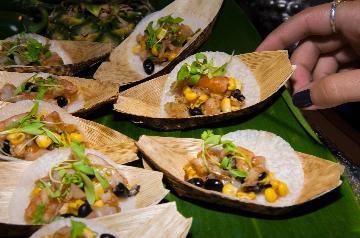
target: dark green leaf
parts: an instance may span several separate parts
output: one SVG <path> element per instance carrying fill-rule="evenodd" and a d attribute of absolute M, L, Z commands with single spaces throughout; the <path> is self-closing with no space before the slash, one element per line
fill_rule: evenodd
<path fill-rule="evenodd" d="M 79 173 L 84 183 L 84 187 L 87 201 L 88 201 L 90 205 L 93 205 L 96 199 L 94 185 L 88 176 L 80 172 Z"/>
<path fill-rule="evenodd" d="M 247 177 L 248 173 L 247 175 L 247 172 L 241 170 L 235 169 L 229 169 L 229 173 L 234 177 L 244 178 Z"/>
<path fill-rule="evenodd" d="M 71 143 L 71 147 L 72 151 L 75 155 L 76 157 L 80 159 L 84 159 L 86 157 L 85 154 L 85 146 L 83 144 L 73 141 Z"/>
<path fill-rule="evenodd" d="M 221 162 L 220 165 L 221 168 L 223 169 L 227 169 L 229 165 L 230 163 L 231 165 L 231 158 L 227 157 L 224 157 Z"/>
<path fill-rule="evenodd" d="M 190 72 L 189 71 L 188 66 L 189 65 L 185 64 L 184 65 L 183 64 L 177 74 L 177 79 L 178 81 L 182 81 L 186 79 L 190 76 Z"/>
<path fill-rule="evenodd" d="M 88 165 L 83 161 L 77 161 L 72 164 L 74 169 L 87 175 L 94 175 L 94 169 Z"/>
<path fill-rule="evenodd" d="M 105 190 L 110 186 L 108 181 L 95 169 L 94 168 L 94 172 L 95 176 L 100 183 L 104 190 Z"/>
<path fill-rule="evenodd" d="M 54 143 L 58 144 L 63 145 L 63 142 L 51 131 L 44 127 L 42 129 L 46 134 Z"/>

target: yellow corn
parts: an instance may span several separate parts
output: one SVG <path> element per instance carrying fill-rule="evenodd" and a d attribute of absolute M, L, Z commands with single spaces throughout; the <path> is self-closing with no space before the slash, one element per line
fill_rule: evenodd
<path fill-rule="evenodd" d="M 231 102 L 229 98 L 223 98 L 221 102 L 221 111 L 224 112 L 231 112 Z"/>
<path fill-rule="evenodd" d="M 38 148 L 44 149 L 48 148 L 52 143 L 53 142 L 48 136 L 44 135 L 39 135 L 35 140 L 36 144 L 40 147 Z"/>
<path fill-rule="evenodd" d="M 154 56 L 158 56 L 159 54 L 158 50 L 156 46 L 157 45 L 152 46 L 151 51 L 151 52 Z"/>
<path fill-rule="evenodd" d="M 207 101 L 209 97 L 207 96 L 209 95 L 203 94 L 199 96 L 193 106 L 196 107 L 198 107 L 202 104 Z"/>
<path fill-rule="evenodd" d="M 186 179 L 188 180 L 195 177 L 198 177 L 197 174 L 196 170 L 191 166 L 189 165 L 187 166 L 185 166 L 184 171 L 185 171 Z"/>
<path fill-rule="evenodd" d="M 243 199 L 254 200 L 256 198 L 256 194 L 253 192 L 248 193 L 242 192 L 237 192 L 236 195 L 237 197 Z"/>
<path fill-rule="evenodd" d="M 96 236 L 96 235 L 93 231 L 86 227 L 87 228 L 84 228 L 82 235 L 84 238 L 95 238 Z"/>
<path fill-rule="evenodd" d="M 237 188 L 230 183 L 226 184 L 225 184 L 222 190 L 222 194 L 223 193 L 227 195 L 236 196 L 237 190 Z"/>
<path fill-rule="evenodd" d="M 272 203 L 276 201 L 278 197 L 274 189 L 272 188 L 266 188 L 264 192 L 265 198 L 268 202 Z"/>
<path fill-rule="evenodd" d="M 32 196 L 34 196 L 40 193 L 41 192 L 41 188 L 37 187 L 36 187 L 32 190 L 32 194 L 31 192 Z"/>
<path fill-rule="evenodd" d="M 94 206 L 99 207 L 103 207 L 104 206 L 104 202 L 101 200 L 99 200 L 95 202 L 94 205 Z"/>
<path fill-rule="evenodd" d="M 229 77 L 228 86 L 228 90 L 233 91 L 235 90 L 237 85 L 236 86 L 236 82 L 235 78 L 231 77 Z"/>
<path fill-rule="evenodd" d="M 70 133 L 69 137 L 71 141 L 75 141 L 80 143 L 83 142 L 84 138 L 83 140 L 83 135 L 79 133 Z"/>
<path fill-rule="evenodd" d="M 278 186 L 278 187 L 277 191 L 278 195 L 282 196 L 286 196 L 288 193 L 289 192 L 288 187 L 284 182 L 280 182 Z"/>
<path fill-rule="evenodd" d="M 190 87 L 186 86 L 183 90 L 183 93 L 187 101 L 191 101 L 190 102 L 195 100 L 197 99 L 197 95 L 196 93 L 192 91 Z"/>
<path fill-rule="evenodd" d="M 177 57 L 177 53 L 173 52 L 171 52 L 168 56 L 168 61 L 172 61 L 173 60 Z"/>
<path fill-rule="evenodd" d="M 101 197 L 104 193 L 103 186 L 102 188 L 101 184 L 98 183 L 94 186 L 95 194 L 96 199 L 100 199 Z"/>
<path fill-rule="evenodd" d="M 231 106 L 231 111 L 236 111 L 240 109 L 240 107 L 238 106 Z"/>
<path fill-rule="evenodd" d="M 272 179 L 271 178 L 270 183 L 272 186 L 272 188 L 276 190 L 276 188 L 277 190 L 280 183 L 280 181 L 276 179 Z"/>
<path fill-rule="evenodd" d="M 17 145 L 22 143 L 25 139 L 25 134 L 23 133 L 10 133 L 12 134 L 7 134 L 6 139 L 13 145 Z"/>
<path fill-rule="evenodd" d="M 137 45 L 133 47 L 132 46 L 132 51 L 134 54 L 138 54 L 139 53 L 141 49 L 141 45 Z"/>

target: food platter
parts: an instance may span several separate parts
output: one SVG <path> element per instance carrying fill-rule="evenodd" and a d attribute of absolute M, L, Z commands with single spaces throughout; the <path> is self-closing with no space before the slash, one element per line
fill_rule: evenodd
<path fill-rule="evenodd" d="M 313 188 L 306 191 L 306 196 L 289 210 L 270 209 L 273 216 L 269 217 L 257 207 L 250 206 L 245 209 L 233 209 L 237 204 L 230 199 L 215 195 L 209 192 L 205 197 L 203 191 L 183 183 L 179 178 L 173 177 L 150 160 L 150 164 L 163 173 L 172 191 L 168 192 L 159 181 L 163 178 L 161 173 L 127 166 L 117 165 L 135 180 L 151 183 L 149 178 L 154 175 L 157 182 L 145 188 L 148 193 L 152 192 L 159 198 L 143 206 L 156 204 L 166 195 L 164 202 L 176 201 L 177 208 L 170 203 L 142 208 L 120 214 L 119 219 L 113 220 L 109 217 L 97 218 L 100 223 L 113 229 L 121 235 L 133 237 L 141 237 L 141 233 L 167 237 L 185 237 L 189 231 L 192 237 L 217 237 L 220 229 L 225 237 L 236 237 L 240 234 L 245 237 L 262 237 L 266 235 L 277 237 L 299 237 L 308 236 L 357 237 L 359 209 L 346 176 L 340 176 L 343 168 L 334 162 L 336 160 L 324 146 L 316 143 L 300 125 L 281 96 L 285 90 L 281 87 L 287 78 L 270 90 L 266 102 L 258 108 L 244 117 L 237 115 L 225 121 L 221 120 L 211 125 L 214 132 L 221 135 L 241 129 L 254 129 L 267 131 L 277 134 L 290 144 L 298 154 L 307 169 L 308 180 L 323 185 L 321 189 Z M 181 149 L 184 143 L 191 143 L 198 140 L 185 138 L 199 138 L 207 123 L 201 124 L 200 120 L 188 127 L 203 127 L 198 130 L 189 130 L 166 132 L 153 131 L 145 127 L 150 127 L 165 130 L 168 125 L 150 121 L 143 123 L 143 118 L 136 118 L 129 114 L 114 112 L 110 107 L 101 104 L 94 112 L 86 115 L 84 119 L 76 118 L 80 126 L 86 129 L 95 149 L 100 150 L 116 163 L 125 163 L 137 159 L 134 142 L 140 138 L 140 143 L 146 138 L 162 138 L 160 145 L 152 141 L 145 146 L 158 146 L 159 151 L 163 151 L 161 155 L 166 160 L 168 156 L 174 155 L 169 148 Z M 260 39 L 235 1 L 228 0 L 223 3 L 210 38 L 198 51 L 222 51 L 230 54 L 235 50 L 236 55 L 252 51 Z M 22 169 L 28 166 L 29 162 L 1 162 L 2 177 L 0 182 L 4 185 L 0 191 L 2 214 L 14 188 L 22 173 Z M 10 236 L 20 236 L 29 235 L 39 228 L 38 226 L 27 226 L 12 224 L 0 224 L 3 232 Z M 108 147 L 101 142 L 126 144 L 130 147 Z M 125 159 L 116 160 L 116 155 L 130 153 Z M 165 7 L 171 1 L 161 1 L 161 7 Z M 193 198 L 204 196 L 205 203 Z M 185 219 L 175 211 L 177 210 L 190 219 Z M 140 126 L 129 121 L 142 122 Z M 325 175 L 337 174 L 331 178 Z M 137 109 L 135 104 L 128 104 Z M 328 186 L 324 181 L 329 180 Z M 134 162 L 130 164 L 140 166 Z M 141 95 L 150 98 L 147 94 Z M 347 217 L 346 221 L 341 217 Z M 148 224 L 143 226 L 138 224 Z"/>

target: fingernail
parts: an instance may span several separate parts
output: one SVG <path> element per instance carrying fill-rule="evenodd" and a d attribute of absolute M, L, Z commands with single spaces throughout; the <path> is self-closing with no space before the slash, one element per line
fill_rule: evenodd
<path fill-rule="evenodd" d="M 295 106 L 300 107 L 298 108 L 303 108 L 308 107 L 312 105 L 313 105 L 310 94 L 310 89 L 306 89 L 306 90 L 301 91 L 293 95 L 292 100 Z"/>

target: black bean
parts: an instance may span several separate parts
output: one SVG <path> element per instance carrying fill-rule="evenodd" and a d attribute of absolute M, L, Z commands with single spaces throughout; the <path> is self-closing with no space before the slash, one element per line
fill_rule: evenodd
<path fill-rule="evenodd" d="M 189 108 L 189 113 L 191 116 L 202 115 L 203 115 L 202 109 L 199 107 L 195 107 L 193 108 Z"/>
<path fill-rule="evenodd" d="M 89 203 L 86 201 L 85 203 L 81 205 L 78 209 L 78 217 L 84 218 L 85 217 L 89 215 L 92 211 L 92 209 Z"/>
<path fill-rule="evenodd" d="M 266 172 L 263 172 L 258 175 L 258 180 L 260 181 L 266 178 L 267 174 Z"/>
<path fill-rule="evenodd" d="M 245 100 L 245 97 L 244 97 L 239 89 L 237 89 L 231 92 L 231 96 L 241 102 Z"/>
<path fill-rule="evenodd" d="M 204 184 L 204 188 L 209 190 L 213 190 L 216 191 L 221 192 L 223 187 L 223 184 L 220 180 L 216 179 L 207 179 Z"/>
<path fill-rule="evenodd" d="M 68 104 L 68 100 L 63 96 L 58 96 L 54 98 L 56 99 L 54 100 L 56 100 L 59 107 L 64 107 Z"/>
<path fill-rule="evenodd" d="M 2 150 L 3 152 L 9 155 L 11 154 L 10 149 L 11 149 L 10 144 L 11 143 L 7 140 L 6 139 L 3 143 Z"/>
<path fill-rule="evenodd" d="M 151 75 L 154 71 L 155 67 L 153 61 L 150 59 L 146 59 L 145 61 L 144 59 L 143 66 L 144 70 L 146 74 Z"/>
<path fill-rule="evenodd" d="M 35 92 L 39 91 L 38 90 L 38 87 L 33 83 L 29 82 L 26 82 L 24 88 L 26 91 Z"/>
<path fill-rule="evenodd" d="M 193 179 L 188 179 L 190 180 L 186 181 L 194 185 L 199 187 L 203 187 L 204 185 L 204 181 L 200 178 L 191 178 Z"/>
<path fill-rule="evenodd" d="M 130 192 L 128 188 L 122 183 L 121 182 L 117 184 L 117 186 L 113 189 L 113 193 L 118 197 L 128 197 Z"/>
<path fill-rule="evenodd" d="M 100 238 L 116 238 L 114 235 L 105 233 L 103 234 L 102 235 L 101 233 Z"/>

